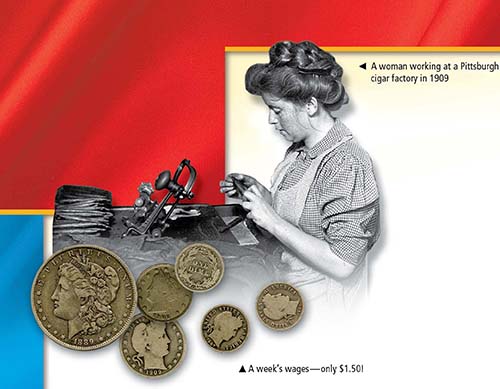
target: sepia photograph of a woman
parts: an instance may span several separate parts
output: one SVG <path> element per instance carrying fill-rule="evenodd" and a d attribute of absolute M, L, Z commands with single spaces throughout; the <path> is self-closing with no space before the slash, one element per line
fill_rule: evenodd
<path fill-rule="evenodd" d="M 291 283 L 309 300 L 316 299 L 337 307 L 349 308 L 359 299 L 366 277 L 366 256 L 379 237 L 379 194 L 370 156 L 356 141 L 351 132 L 336 115 L 337 111 L 350 100 L 342 82 L 343 70 L 333 56 L 309 41 L 298 42 L 282 41 L 273 45 L 269 51 L 269 63 L 252 65 L 246 72 L 245 87 L 248 92 L 259 97 L 268 108 L 268 122 L 290 145 L 271 177 L 271 187 L 267 188 L 253 177 L 242 173 L 230 173 L 220 184 L 221 191 L 230 197 L 240 199 L 244 208 L 249 212 L 247 217 L 278 239 L 285 249 L 281 257 L 279 280 Z M 243 194 L 240 187 L 246 188 Z"/>

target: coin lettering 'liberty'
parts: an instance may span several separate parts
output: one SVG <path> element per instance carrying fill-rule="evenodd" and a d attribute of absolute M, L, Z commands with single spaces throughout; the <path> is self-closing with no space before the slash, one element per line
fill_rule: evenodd
<path fill-rule="evenodd" d="M 299 292 L 293 287 L 286 283 L 274 283 L 267 286 L 260 294 L 257 299 L 257 310 L 258 316 L 263 323 L 270 328 L 277 330 L 285 330 L 291 328 L 297 324 L 302 316 L 304 308 L 302 298 Z"/>
<path fill-rule="evenodd" d="M 43 264 L 36 275 L 33 283 L 31 296 L 33 313 L 40 327 L 49 338 L 66 347 L 77 350 L 92 350 L 108 345 L 118 338 L 127 328 L 135 311 L 137 300 L 137 293 L 134 278 L 126 266 L 116 254 L 99 247 L 86 245 L 69 247 L 56 253 Z"/>
<path fill-rule="evenodd" d="M 204 292 L 213 288 L 221 281 L 224 271 L 224 265 L 223 258 L 215 248 L 207 244 L 197 243 L 185 247 L 179 254 L 176 260 L 175 269 L 179 282 L 186 288 L 194 292 Z"/>
<path fill-rule="evenodd" d="M 165 322 L 152 320 L 142 315 L 138 315 L 134 317 L 130 326 L 124 334 L 121 341 L 121 353 L 128 366 L 135 372 L 143 376 L 152 377 L 158 377 L 171 373 L 181 362 L 185 352 L 185 339 L 181 326 L 175 321 Z"/>
<path fill-rule="evenodd" d="M 228 305 L 219 305 L 210 310 L 205 316 L 202 322 L 202 335 L 207 344 L 214 349 L 218 351 L 233 351 L 241 347 L 245 341 L 248 335 L 248 322 L 244 314 L 238 308 Z"/>
<path fill-rule="evenodd" d="M 166 321 L 173 320 L 181 316 L 188 308 L 192 300 L 192 292 L 184 288 L 178 281 L 175 272 L 174 266 L 169 264 L 158 264 L 150 267 L 142 272 L 137 281 L 138 297 L 138 306 L 143 313 L 152 320 Z"/>

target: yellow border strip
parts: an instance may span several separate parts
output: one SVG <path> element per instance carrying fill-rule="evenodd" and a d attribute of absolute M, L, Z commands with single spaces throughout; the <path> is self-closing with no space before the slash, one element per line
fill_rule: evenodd
<path fill-rule="evenodd" d="M 54 214 L 54 210 L 46 209 L 0 209 L 0 215 L 42 215 L 53 216 Z"/>
<path fill-rule="evenodd" d="M 360 46 L 356 47 L 348 46 L 322 46 L 321 48 L 326 51 L 345 52 L 500 52 L 500 46 L 421 46 Z M 225 52 L 267 52 L 270 47 L 262 46 L 225 46 Z"/>

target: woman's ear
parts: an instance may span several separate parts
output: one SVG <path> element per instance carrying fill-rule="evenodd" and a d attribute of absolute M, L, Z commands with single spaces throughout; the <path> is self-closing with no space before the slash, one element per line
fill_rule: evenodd
<path fill-rule="evenodd" d="M 315 97 L 311 97 L 309 101 L 306 104 L 306 109 L 308 116 L 312 117 L 313 116 L 318 112 L 318 108 L 319 108 L 317 99 Z"/>

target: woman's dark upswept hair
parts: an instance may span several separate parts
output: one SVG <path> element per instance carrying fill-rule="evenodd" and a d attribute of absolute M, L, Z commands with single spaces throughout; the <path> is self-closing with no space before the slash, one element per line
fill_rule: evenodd
<path fill-rule="evenodd" d="M 248 68 L 245 79 L 245 85 L 248 92 L 255 95 L 261 95 L 265 93 L 297 103 L 306 104 L 313 96 L 330 112 L 338 110 L 342 105 L 347 103 L 349 99 L 341 80 L 343 72 L 342 67 L 336 62 L 334 57 L 311 42 L 305 41 L 298 43 L 283 41 L 273 45 L 269 52 L 270 62 L 266 64 L 256 64 Z"/>

